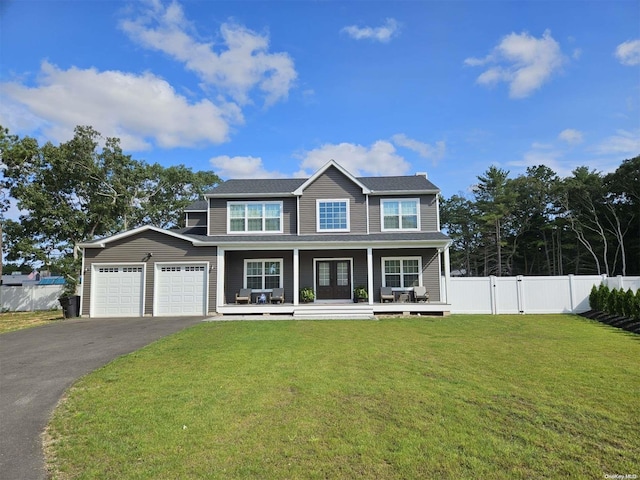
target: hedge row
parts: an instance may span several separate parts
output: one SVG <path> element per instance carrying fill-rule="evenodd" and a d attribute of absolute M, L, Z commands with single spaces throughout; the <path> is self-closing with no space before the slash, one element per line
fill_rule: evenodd
<path fill-rule="evenodd" d="M 590 307 L 594 310 L 604 312 L 609 314 L 632 318 L 640 320 L 640 289 L 634 293 L 630 288 L 626 291 L 619 289 L 608 289 L 610 288 L 602 283 L 599 287 L 593 286 L 589 298 Z"/>

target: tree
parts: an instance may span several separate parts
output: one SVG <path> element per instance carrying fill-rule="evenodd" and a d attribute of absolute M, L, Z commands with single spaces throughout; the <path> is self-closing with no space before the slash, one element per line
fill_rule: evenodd
<path fill-rule="evenodd" d="M 486 261 L 485 274 L 493 273 L 498 276 L 510 272 L 508 266 L 504 265 L 502 249 L 504 245 L 503 233 L 509 216 L 512 212 L 515 204 L 515 193 L 510 187 L 508 177 L 509 171 L 492 166 L 482 175 L 477 177 L 479 182 L 474 189 L 474 193 L 480 221 L 484 224 L 485 254 Z"/>
<path fill-rule="evenodd" d="M 69 283 L 76 281 L 79 268 L 78 244 L 144 224 L 171 227 L 179 225 L 183 208 L 221 180 L 212 172 L 193 172 L 182 165 L 168 168 L 135 160 L 124 154 L 118 138 L 103 138 L 94 128 L 78 126 L 71 140 L 56 146 L 49 142 L 42 146 L 33 138 L 10 135 L 6 129 L 0 129 L 0 155 L 4 167 L 1 183 L 3 190 L 16 200 L 18 208 L 24 211 L 17 222 L 8 220 L 4 225 L 9 260 L 24 260 L 33 264 L 40 263 L 48 267 L 53 266 L 65 272 Z"/>
<path fill-rule="evenodd" d="M 449 199 L 441 199 L 440 204 L 440 214 L 442 226 L 447 232 L 453 241 L 451 249 L 451 266 L 458 270 L 467 276 L 477 275 L 478 270 L 476 264 L 477 258 L 476 253 L 478 246 L 479 238 L 478 213 L 473 202 L 467 199 L 462 195 L 454 195 Z"/>

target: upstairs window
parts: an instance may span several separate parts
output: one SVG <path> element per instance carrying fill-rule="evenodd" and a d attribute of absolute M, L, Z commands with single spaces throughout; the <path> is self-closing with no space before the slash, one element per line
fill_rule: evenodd
<path fill-rule="evenodd" d="M 228 233 L 261 233 L 265 232 L 282 233 L 282 202 L 228 202 Z"/>
<path fill-rule="evenodd" d="M 382 231 L 403 231 L 401 230 L 415 231 L 420 229 L 419 218 L 419 199 L 391 199 L 391 200 L 381 200 L 382 222 Z"/>
<path fill-rule="evenodd" d="M 350 228 L 349 225 L 349 199 L 338 199 L 336 200 L 317 200 L 317 232 L 348 232 Z"/>
<path fill-rule="evenodd" d="M 420 286 L 421 257 L 408 257 L 398 258 L 382 258 L 383 278 L 383 287 L 408 288 Z"/>

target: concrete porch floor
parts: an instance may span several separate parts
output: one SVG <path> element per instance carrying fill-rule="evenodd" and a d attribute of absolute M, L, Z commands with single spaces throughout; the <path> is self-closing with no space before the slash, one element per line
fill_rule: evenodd
<path fill-rule="evenodd" d="M 375 303 L 333 302 L 325 301 L 295 305 L 291 303 L 277 304 L 229 304 L 219 307 L 217 312 L 210 316 L 210 320 L 229 320 L 233 317 L 250 320 L 261 319 L 269 320 L 288 319 L 374 319 L 376 315 L 396 315 L 394 314 L 445 316 L 450 314 L 451 305 L 440 302 L 418 303 L 401 302 Z"/>

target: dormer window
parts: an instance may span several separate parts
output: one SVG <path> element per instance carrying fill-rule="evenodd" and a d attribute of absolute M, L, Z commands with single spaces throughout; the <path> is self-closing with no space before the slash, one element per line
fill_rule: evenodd
<path fill-rule="evenodd" d="M 382 231 L 416 231 L 420 229 L 419 199 L 415 198 L 413 199 L 389 199 L 381 200 Z"/>
<path fill-rule="evenodd" d="M 349 199 L 332 199 L 324 200 L 317 200 L 317 232 L 348 232 L 350 229 Z"/>
<path fill-rule="evenodd" d="M 282 202 L 228 202 L 228 233 L 282 233 Z"/>

